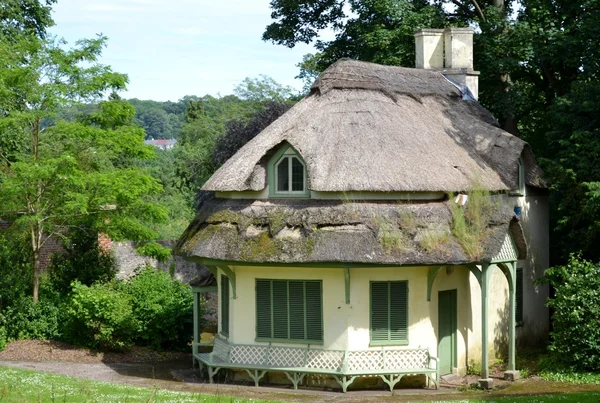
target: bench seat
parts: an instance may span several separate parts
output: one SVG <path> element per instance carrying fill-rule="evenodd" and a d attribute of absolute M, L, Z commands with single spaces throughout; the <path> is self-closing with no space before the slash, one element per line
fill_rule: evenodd
<path fill-rule="evenodd" d="M 266 373 L 270 371 L 283 372 L 297 389 L 299 384 L 307 374 L 316 374 L 331 375 L 340 385 L 345 394 L 348 387 L 358 376 L 378 376 L 389 386 L 391 391 L 404 375 L 424 374 L 434 383 L 435 387 L 439 388 L 439 362 L 437 358 L 430 355 L 427 348 L 403 348 L 347 351 L 343 350 L 328 350 L 309 347 L 286 347 L 267 345 L 242 345 L 232 344 L 216 336 L 212 353 L 195 353 L 194 358 L 202 365 L 207 367 L 210 382 L 213 383 L 213 377 L 222 368 L 245 370 L 257 386 Z"/>

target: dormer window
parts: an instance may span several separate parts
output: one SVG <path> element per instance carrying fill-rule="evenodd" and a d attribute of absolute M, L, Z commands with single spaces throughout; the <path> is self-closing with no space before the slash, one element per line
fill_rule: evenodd
<path fill-rule="evenodd" d="M 297 152 L 290 145 L 284 145 L 271 159 L 269 165 L 269 195 L 272 197 L 307 197 L 309 194 L 307 187 L 307 182 L 306 167 L 304 162 Z"/>

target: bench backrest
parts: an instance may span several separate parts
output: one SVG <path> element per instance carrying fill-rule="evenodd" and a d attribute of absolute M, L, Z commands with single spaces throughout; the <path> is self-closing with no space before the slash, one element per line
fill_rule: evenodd
<path fill-rule="evenodd" d="M 408 369 L 425 369 L 430 367 L 430 357 L 428 349 L 420 348 L 361 350 L 352 351 L 315 349 L 298 347 L 288 347 L 257 345 L 232 345 L 216 336 L 211 359 L 213 363 L 226 362 L 248 366 L 254 365 L 263 367 L 280 368 L 296 368 L 319 369 L 335 371 L 341 371 L 343 368 L 352 372 L 360 372 L 379 371 L 389 369 L 393 370 Z"/>
<path fill-rule="evenodd" d="M 385 350 L 368 350 L 348 351 L 347 369 L 351 371 L 371 371 L 391 369 L 403 369 L 414 368 L 424 369 L 429 367 L 429 351 L 426 349 L 399 349 Z"/>
<path fill-rule="evenodd" d="M 215 337 L 213 344 L 213 349 L 210 357 L 212 362 L 226 362 L 228 358 L 228 354 L 230 349 L 230 346 L 228 342 L 224 340 L 219 337 Z"/>

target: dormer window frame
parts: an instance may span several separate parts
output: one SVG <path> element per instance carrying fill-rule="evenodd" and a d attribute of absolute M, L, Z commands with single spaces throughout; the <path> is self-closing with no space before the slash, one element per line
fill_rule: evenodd
<path fill-rule="evenodd" d="M 279 149 L 270 159 L 268 165 L 268 173 L 269 197 L 274 198 L 310 198 L 310 193 L 308 186 L 307 173 L 306 164 L 298 152 L 290 145 L 286 144 Z M 303 190 L 292 190 L 293 160 L 295 159 L 302 164 L 303 170 Z M 278 190 L 278 167 L 282 164 L 288 164 L 287 174 L 288 176 L 288 190 L 284 191 Z"/>

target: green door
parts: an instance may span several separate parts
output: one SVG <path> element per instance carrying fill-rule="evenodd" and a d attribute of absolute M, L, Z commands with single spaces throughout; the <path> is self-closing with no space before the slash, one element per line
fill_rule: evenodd
<path fill-rule="evenodd" d="M 457 366 L 457 346 L 456 338 L 457 328 L 457 290 L 448 290 L 446 291 L 440 291 L 438 295 L 438 318 L 439 323 L 438 330 L 438 355 L 440 362 L 440 375 L 451 374 L 453 369 Z"/>

